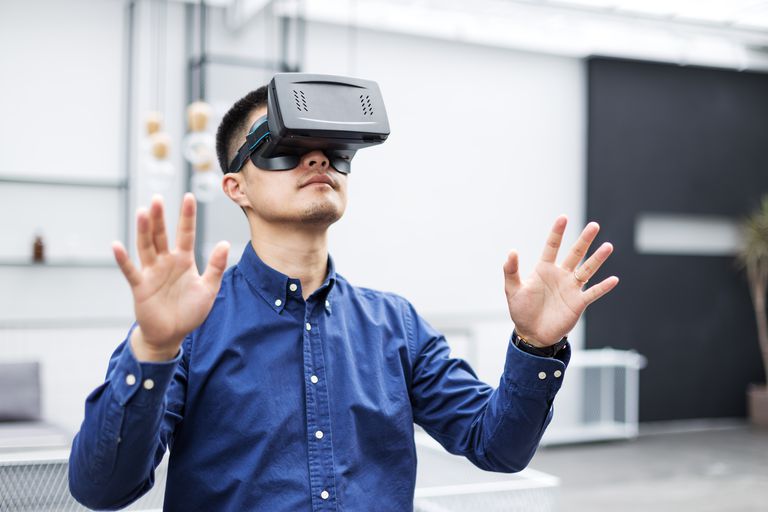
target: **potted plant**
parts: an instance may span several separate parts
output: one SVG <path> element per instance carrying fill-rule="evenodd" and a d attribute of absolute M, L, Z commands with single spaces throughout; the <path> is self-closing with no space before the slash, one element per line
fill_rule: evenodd
<path fill-rule="evenodd" d="M 743 221 L 744 243 L 738 254 L 738 259 L 742 266 L 746 269 L 750 292 L 756 317 L 758 338 L 764 369 L 768 378 L 768 312 L 766 306 L 766 297 L 768 293 L 768 194 L 762 197 L 760 208 Z M 748 406 L 751 423 L 768 428 L 768 382 L 766 378 L 766 384 L 752 384 L 748 390 Z"/>

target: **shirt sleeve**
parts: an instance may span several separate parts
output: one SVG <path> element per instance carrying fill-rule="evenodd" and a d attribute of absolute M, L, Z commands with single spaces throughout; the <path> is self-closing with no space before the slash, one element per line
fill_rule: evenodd
<path fill-rule="evenodd" d="M 189 337 L 185 340 L 179 353 L 173 360 L 161 363 L 139 362 L 132 352 L 129 341 L 135 322 L 124 341 L 120 344 L 111 357 L 105 381 L 86 398 L 84 420 L 73 442 L 69 460 L 69 481 L 70 491 L 75 499 L 87 507 L 101 510 L 123 508 L 150 490 L 154 483 L 154 470 L 162 459 L 171 440 L 175 426 L 182 418 L 186 391 L 187 366 L 184 356 Z"/>
<path fill-rule="evenodd" d="M 431 326 L 408 305 L 407 319 L 413 361 L 411 391 L 414 421 L 451 453 L 464 456 L 481 469 L 500 472 L 516 472 L 525 468 L 532 458 L 543 434 L 553 415 L 553 400 L 562 383 L 571 352 L 569 343 L 553 358 L 540 357 L 524 352 L 508 341 L 505 365 L 499 384 L 495 389 L 480 380 L 466 361 L 450 357 L 450 349 L 443 335 Z"/>

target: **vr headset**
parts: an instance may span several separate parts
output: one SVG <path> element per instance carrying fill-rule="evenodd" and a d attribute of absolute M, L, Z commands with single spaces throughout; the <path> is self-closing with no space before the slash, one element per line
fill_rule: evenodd
<path fill-rule="evenodd" d="M 324 151 L 334 169 L 347 175 L 351 169 L 350 163 L 357 150 L 382 143 L 386 140 L 390 132 L 385 108 L 378 85 L 372 81 L 348 77 L 300 73 L 281 73 L 274 76 L 268 87 L 267 115 L 258 119 L 250 129 L 245 142 L 239 149 L 227 172 L 238 172 L 249 158 L 260 169 L 275 171 L 293 169 L 298 165 L 302 155 L 314 150 Z"/>

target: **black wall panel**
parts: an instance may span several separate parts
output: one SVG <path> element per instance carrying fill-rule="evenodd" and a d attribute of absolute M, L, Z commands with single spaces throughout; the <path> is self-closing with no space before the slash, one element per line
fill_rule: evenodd
<path fill-rule="evenodd" d="M 757 206 L 761 194 L 768 193 L 768 75 L 763 74 L 592 57 L 588 62 L 588 118 L 587 219 L 600 221 L 602 228 L 597 244 L 608 239 L 615 244 L 615 253 L 592 282 L 612 274 L 620 275 L 621 283 L 609 296 L 591 306 L 586 313 L 586 347 L 633 348 L 648 357 L 649 365 L 641 372 L 640 421 L 745 416 L 746 410 L 745 391 L 748 383 L 764 381 L 757 342 L 755 322 L 744 273 L 738 270 L 731 256 L 655 255 L 639 254 L 634 246 L 635 222 L 640 213 L 716 215 L 740 218 Z"/>

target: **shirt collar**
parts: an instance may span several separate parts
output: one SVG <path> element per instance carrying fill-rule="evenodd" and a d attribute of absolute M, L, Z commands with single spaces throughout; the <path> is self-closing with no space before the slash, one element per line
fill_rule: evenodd
<path fill-rule="evenodd" d="M 298 278 L 292 278 L 270 267 L 262 261 L 253 248 L 250 240 L 246 245 L 237 267 L 250 285 L 275 311 L 280 312 L 285 306 L 287 294 L 302 296 L 301 284 Z M 322 285 L 313 295 L 323 299 L 328 297 L 336 281 L 335 265 L 329 253 L 327 265 L 327 275 Z M 296 290 L 291 290 L 291 286 L 295 284 Z"/>

